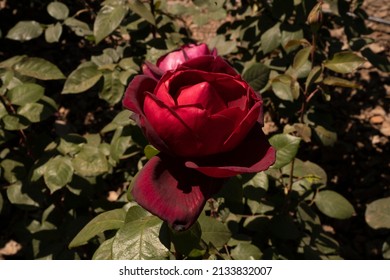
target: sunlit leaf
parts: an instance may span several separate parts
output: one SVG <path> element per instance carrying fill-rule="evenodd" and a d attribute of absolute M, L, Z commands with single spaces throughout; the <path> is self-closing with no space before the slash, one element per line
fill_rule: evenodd
<path fill-rule="evenodd" d="M 7 95 L 11 103 L 17 105 L 24 105 L 28 103 L 32 103 L 37 101 L 44 95 L 44 91 L 45 89 L 41 86 L 37 84 L 28 83 L 24 83 L 11 89 L 11 90 L 7 92 Z"/>
<path fill-rule="evenodd" d="M 51 43 L 58 42 L 62 33 L 62 26 L 60 23 L 56 23 L 56 24 L 49 25 L 45 31 L 45 40 L 49 43 Z"/>
<path fill-rule="evenodd" d="M 101 243 L 99 247 L 95 252 L 92 257 L 92 260 L 112 260 L 112 246 L 114 239 L 114 237 L 111 238 L 106 240 L 102 243 Z"/>
<path fill-rule="evenodd" d="M 9 39 L 20 41 L 27 41 L 38 37 L 43 33 L 43 29 L 41 26 L 41 24 L 35 21 L 20 21 L 13 27 L 9 30 L 6 36 Z"/>
<path fill-rule="evenodd" d="M 72 159 L 72 163 L 76 173 L 82 176 L 90 177 L 94 176 L 98 176 L 108 171 L 109 168 L 106 156 L 98 149 L 100 148 L 93 145 L 87 144 L 82 147 L 82 150 Z"/>
<path fill-rule="evenodd" d="M 298 150 L 301 139 L 301 138 L 286 134 L 279 134 L 272 136 L 269 140 L 270 144 L 276 149 L 276 160 L 272 168 L 281 168 L 291 162 L 295 156 Z"/>
<path fill-rule="evenodd" d="M 334 77 L 328 76 L 324 78 L 323 82 L 325 85 L 341 87 L 354 88 L 362 88 L 361 86 L 357 84 L 353 81 L 348 80 L 337 77 Z"/>
<path fill-rule="evenodd" d="M 7 187 L 7 196 L 11 203 L 15 205 L 19 205 L 31 207 L 38 207 L 40 206 L 39 202 L 35 201 L 30 195 L 22 191 L 22 183 L 20 182 L 15 182 L 15 183 Z"/>
<path fill-rule="evenodd" d="M 346 74 L 346 73 L 350 73 L 357 69 L 359 66 L 365 62 L 365 59 L 352 52 L 341 52 L 335 54 L 332 59 L 325 61 L 324 64 L 325 67 L 336 72 Z"/>
<path fill-rule="evenodd" d="M 366 210 L 365 215 L 365 219 L 367 223 L 370 227 L 374 229 L 378 229 L 383 228 L 390 229 L 390 197 L 386 197 L 388 198 L 381 198 L 374 201 L 368 204 Z"/>
<path fill-rule="evenodd" d="M 155 25 L 156 24 L 154 16 L 151 12 L 142 1 L 138 0 L 129 0 L 128 3 L 129 8 L 134 12 L 147 21 L 153 25 Z"/>
<path fill-rule="evenodd" d="M 315 203 L 319 210 L 324 214 L 332 218 L 341 219 L 347 219 L 353 216 L 355 212 L 354 208 L 350 202 L 345 198 L 341 195 L 334 191 L 327 190 L 323 190 L 318 193 L 315 198 Z"/>
<path fill-rule="evenodd" d="M 127 223 L 118 230 L 114 239 L 112 247 L 112 257 L 116 260 L 139 260 L 162 259 L 166 259 L 168 256 L 168 250 L 161 242 L 159 238 L 159 234 L 162 223 L 160 219 L 155 216 L 147 216 Z"/>
<path fill-rule="evenodd" d="M 262 257 L 262 253 L 258 247 L 252 244 L 244 243 L 239 243 L 231 252 L 231 257 L 235 260 L 258 260 Z"/>
<path fill-rule="evenodd" d="M 67 6 L 64 4 L 60 2 L 54 1 L 55 2 L 51 2 L 47 7 L 47 10 L 50 15 L 54 18 L 58 20 L 63 20 L 67 18 L 69 14 L 69 10 Z"/>
<path fill-rule="evenodd" d="M 46 184 L 52 193 L 60 189 L 70 182 L 73 176 L 73 172 L 74 170 L 70 159 L 66 157 L 58 156 L 48 161 L 46 165 L 44 176 L 44 180 Z"/>
<path fill-rule="evenodd" d="M 69 248 L 73 248 L 87 243 L 93 237 L 108 230 L 117 229 L 123 226 L 126 214 L 126 211 L 121 208 L 120 209 L 116 209 L 104 212 L 100 214 L 91 220 L 73 239 L 69 245 Z"/>
<path fill-rule="evenodd" d="M 85 91 L 89 89 L 93 86 L 99 81 L 103 74 L 98 70 L 96 65 L 91 63 L 85 63 L 87 64 L 82 64 L 75 70 L 70 74 L 65 83 L 62 92 L 63 94 L 67 94 L 80 93 Z"/>
<path fill-rule="evenodd" d="M 262 48 L 264 54 L 266 54 L 272 51 L 278 47 L 280 45 L 281 41 L 280 23 L 277 23 L 272 27 L 262 34 L 261 39 L 261 50 Z"/>
<path fill-rule="evenodd" d="M 106 5 L 99 12 L 94 22 L 93 33 L 94 34 L 96 43 L 98 43 L 115 30 L 119 25 L 121 23 L 127 12 L 126 6 L 122 5 L 114 6 L 110 6 Z"/>
<path fill-rule="evenodd" d="M 23 60 L 15 65 L 14 69 L 21 74 L 27 76 L 42 80 L 53 80 L 64 79 L 65 77 L 61 71 L 57 66 L 50 62 L 44 59 L 36 57 L 28 57 Z"/>

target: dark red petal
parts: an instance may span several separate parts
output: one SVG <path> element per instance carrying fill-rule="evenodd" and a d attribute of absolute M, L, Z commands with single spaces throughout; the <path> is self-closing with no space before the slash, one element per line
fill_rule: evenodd
<path fill-rule="evenodd" d="M 162 76 L 164 73 L 164 71 L 163 71 L 155 65 L 147 61 L 146 61 L 144 65 L 142 65 L 142 69 L 144 74 L 148 76 L 157 80 L 159 80 Z"/>
<path fill-rule="evenodd" d="M 186 168 L 181 162 L 162 154 L 151 158 L 135 178 L 133 185 L 132 194 L 137 203 L 172 226 L 175 230 L 183 230 L 187 229 L 196 221 L 202 210 L 208 198 L 218 192 L 223 184 L 223 180 L 205 176 L 192 169 Z"/>
<path fill-rule="evenodd" d="M 275 162 L 275 149 L 270 145 L 262 131 L 260 124 L 256 124 L 245 139 L 240 144 L 237 148 L 229 152 L 205 158 L 194 159 L 185 163 L 188 168 L 192 168 L 199 171 L 208 176 L 217 178 L 230 177 L 243 173 L 253 173 L 262 171 L 267 169 Z"/>
<path fill-rule="evenodd" d="M 124 107 L 130 110 L 134 113 L 133 117 L 143 131 L 145 135 L 152 144 L 159 150 L 167 153 L 171 152 L 166 144 L 158 135 L 145 116 L 143 111 L 143 107 L 145 99 L 146 92 L 153 91 L 157 83 L 154 79 L 149 77 L 145 75 L 138 75 L 133 78 L 126 91 L 124 98 L 122 102 Z"/>

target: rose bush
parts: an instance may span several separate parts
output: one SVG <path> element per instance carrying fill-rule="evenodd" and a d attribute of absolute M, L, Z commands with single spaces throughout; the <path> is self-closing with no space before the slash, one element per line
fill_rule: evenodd
<path fill-rule="evenodd" d="M 216 55 L 216 51 L 211 51 L 203 44 L 198 46 L 189 45 L 160 58 L 155 65 L 147 62 L 143 68 L 145 74 L 136 76 L 128 86 L 123 101 L 124 107 L 132 111 L 134 118 L 142 129 L 149 142 L 161 152 L 150 160 L 134 179 L 132 193 L 135 200 L 146 209 L 166 221 L 176 230 L 186 229 L 194 223 L 202 210 L 207 200 L 221 188 L 225 179 L 243 173 L 259 172 L 268 168 L 275 160 L 275 150 L 271 147 L 261 129 L 263 124 L 262 99 L 225 60 Z"/>

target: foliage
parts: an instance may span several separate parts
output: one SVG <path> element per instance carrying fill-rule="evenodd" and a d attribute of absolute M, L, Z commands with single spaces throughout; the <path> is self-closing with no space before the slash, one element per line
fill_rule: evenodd
<path fill-rule="evenodd" d="M 335 235 L 326 229 L 323 222 L 335 219 L 352 219 L 357 214 L 345 190 L 333 188 L 322 165 L 300 157 L 300 152 L 319 145 L 331 148 L 338 140 L 329 114 L 335 87 L 362 88 L 350 76 L 371 54 L 365 50 L 366 42 L 360 37 L 370 32 L 363 22 L 367 16 L 361 8 L 362 1 L 327 0 L 331 11 L 323 12 L 316 0 L 230 1 L 142 1 L 138 0 L 64 1 L 29 1 L 33 14 L 46 14 L 36 18 L 22 14 L 23 4 L 9 3 L 10 8 L 20 9 L 22 18 L 14 18 L 1 30 L 0 73 L 0 216 L 2 221 L 0 244 L 12 238 L 23 244 L 20 258 L 49 259 L 329 259 L 341 258 L 340 244 Z M 122 110 L 121 102 L 125 88 L 134 75 L 140 73 L 143 61 L 155 62 L 158 57 L 184 44 L 194 41 L 189 23 L 201 26 L 213 19 L 219 23 L 216 36 L 206 42 L 233 65 L 248 83 L 263 96 L 266 112 L 280 128 L 270 134 L 270 142 L 277 150 L 277 162 L 268 170 L 257 174 L 237 176 L 227 181 L 222 191 L 209 201 L 197 223 L 186 232 L 175 232 L 163 222 L 136 205 L 129 192 L 133 178 L 142 167 L 156 152 L 146 141 L 140 130 L 130 118 L 130 112 Z M 382 198 L 367 205 L 366 223 L 374 229 L 390 229 L 388 198 Z M 337 25 L 343 28 L 350 44 L 344 47 L 329 33 Z M 389 258 L 389 239 L 383 243 L 383 258 Z"/>

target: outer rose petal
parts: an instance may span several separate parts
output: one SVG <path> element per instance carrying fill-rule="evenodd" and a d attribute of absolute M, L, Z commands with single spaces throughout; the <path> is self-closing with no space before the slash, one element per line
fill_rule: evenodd
<path fill-rule="evenodd" d="M 165 142 L 161 139 L 149 122 L 143 112 L 143 106 L 145 98 L 146 92 L 153 91 L 157 83 L 155 80 L 145 75 L 138 75 L 132 80 L 127 89 L 122 103 L 124 107 L 130 110 L 134 113 L 133 117 L 143 131 L 145 135 L 153 144 L 158 150 L 170 153 L 169 149 Z"/>
<path fill-rule="evenodd" d="M 205 56 L 200 56 L 187 61 L 183 63 L 180 67 L 181 68 L 186 68 L 199 70 L 208 72 L 217 73 L 222 73 L 227 74 L 233 76 L 237 76 L 238 74 L 235 69 L 230 66 L 225 60 L 218 56 L 210 55 L 203 55 Z"/>
<path fill-rule="evenodd" d="M 132 194 L 135 200 L 143 207 L 155 215 L 166 221 L 176 230 L 183 230 L 187 229 L 196 221 L 208 199 L 222 188 L 223 180 L 205 176 L 192 169 L 187 169 L 179 160 L 170 158 L 162 153 L 150 159 L 135 178 L 133 184 Z"/>
<path fill-rule="evenodd" d="M 219 178 L 230 177 L 244 173 L 253 173 L 262 171 L 268 169 L 275 161 L 276 150 L 270 145 L 261 129 L 260 125 L 256 124 L 252 129 L 248 135 L 240 144 L 240 145 L 233 150 L 229 152 L 205 158 L 193 159 L 186 162 L 185 164 L 188 168 L 192 168 L 208 176 Z"/>

